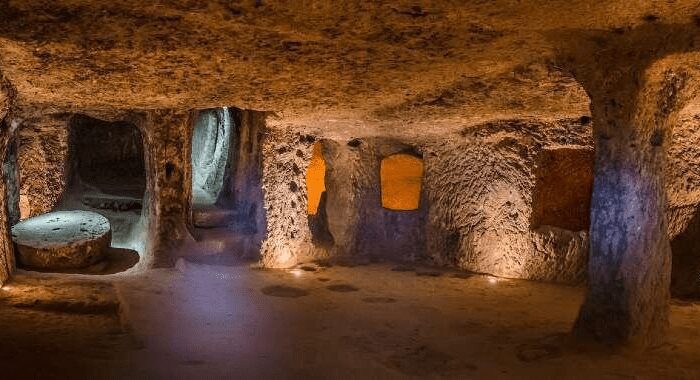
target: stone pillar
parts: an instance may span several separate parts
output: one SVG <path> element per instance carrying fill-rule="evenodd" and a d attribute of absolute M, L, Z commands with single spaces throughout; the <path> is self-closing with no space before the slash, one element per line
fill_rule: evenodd
<path fill-rule="evenodd" d="M 0 286 L 8 280 L 14 270 L 15 265 L 13 245 L 10 230 L 11 225 L 10 222 L 9 207 L 7 193 L 7 182 L 1 179 L 0 184 L 0 276 Z M 11 135 L 11 128 L 4 120 L 0 125 L 0 157 L 5 158 L 7 153 L 8 146 Z M 2 177 L 6 179 L 7 173 L 3 164 Z"/>
<path fill-rule="evenodd" d="M 191 217 L 191 139 L 195 117 L 192 113 L 167 110 L 149 111 L 141 122 L 141 128 L 144 139 L 144 146 L 147 178 L 147 190 L 144 204 L 148 235 L 146 245 L 146 264 L 151 267 L 166 267 L 174 265 L 177 255 L 177 250 L 184 241 L 191 238 L 188 227 Z"/>
<path fill-rule="evenodd" d="M 261 246 L 261 265 L 270 268 L 285 268 L 319 257 L 320 253 L 314 245 L 308 221 L 307 208 L 307 197 L 305 175 L 312 156 L 314 139 L 296 132 L 289 128 L 267 129 L 263 143 L 263 184 L 267 227 L 266 237 Z"/>
<path fill-rule="evenodd" d="M 360 205 L 361 199 L 359 191 L 366 183 L 359 174 L 360 152 L 359 146 L 363 143 L 358 139 L 354 139 L 351 146 L 342 141 L 334 141 L 328 140 L 324 141 L 323 150 L 326 165 L 325 182 L 326 190 L 325 209 L 328 232 L 332 237 L 334 244 L 330 254 L 337 257 L 350 256 L 356 253 L 358 226 L 360 222 Z"/>
<path fill-rule="evenodd" d="M 34 216 L 52 211 L 59 205 L 68 185 L 68 176 L 70 172 L 70 131 L 68 120 L 68 115 L 47 113 L 23 118 L 16 134 L 19 141 L 19 152 L 18 156 L 20 196 L 23 206 L 24 216 Z"/>
<path fill-rule="evenodd" d="M 14 225 L 20 221 L 20 204 L 19 199 L 20 195 L 19 188 L 18 152 L 19 144 L 15 133 L 12 133 L 12 135 L 9 139 L 4 158 L 3 167 L 3 175 L 6 187 L 7 206 L 8 212 L 8 218 L 10 225 Z"/>
<path fill-rule="evenodd" d="M 611 86 L 602 86 L 591 91 L 596 160 L 591 208 L 590 251 L 587 295 L 575 325 L 574 332 L 578 336 L 609 344 L 630 346 L 643 348 L 659 344 L 664 340 L 668 325 L 671 254 L 667 232 L 665 178 L 664 173 L 666 141 L 678 101 L 677 97 L 684 85 L 685 77 L 668 72 L 657 74 L 644 72 L 644 75 L 625 76 Z M 642 89 L 635 88 L 635 83 L 646 83 Z"/>

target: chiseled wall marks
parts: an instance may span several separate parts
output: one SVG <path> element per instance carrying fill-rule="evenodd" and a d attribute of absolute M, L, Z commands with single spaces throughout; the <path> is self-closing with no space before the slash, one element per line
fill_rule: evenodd
<path fill-rule="evenodd" d="M 6 196 L 8 184 L 5 180 L 0 180 L 0 194 L 4 195 L 0 197 L 0 286 L 6 282 L 13 273 L 15 266 L 14 249 L 11 237 L 10 228 L 10 219 L 8 213 L 8 206 L 9 198 Z M 7 152 L 8 146 L 12 133 L 10 125 L 3 120 L 0 124 L 0 157 L 5 157 Z M 9 174 L 5 172 L 6 167 L 3 165 L 2 178 Z"/>
<path fill-rule="evenodd" d="M 289 267 L 301 262 L 322 256 L 322 252 L 314 245 L 308 218 L 307 193 L 305 176 L 311 160 L 315 138 L 294 132 L 290 128 L 267 129 L 262 147 L 263 167 L 263 183 L 267 229 L 267 234 L 261 249 L 261 264 L 266 267 Z"/>
<path fill-rule="evenodd" d="M 426 167 L 426 191 L 430 206 L 428 228 L 428 253 L 436 263 L 456 266 L 473 271 L 507 277 L 578 283 L 584 279 L 587 248 L 587 233 L 546 226 L 531 226 L 532 199 L 535 182 L 535 160 L 540 151 L 546 147 L 577 146 L 586 149 L 592 145 L 590 126 L 578 120 L 567 120 L 556 122 L 544 122 L 533 120 L 502 120 L 471 127 L 464 130 L 459 138 L 429 144 L 424 155 Z"/>

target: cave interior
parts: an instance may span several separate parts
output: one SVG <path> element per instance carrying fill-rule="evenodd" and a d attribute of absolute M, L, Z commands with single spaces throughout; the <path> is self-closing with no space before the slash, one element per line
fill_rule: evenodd
<path fill-rule="evenodd" d="M 0 373 L 9 378 L 202 378 L 700 378 L 700 120 L 700 7 L 695 0 L 448 1 L 342 2 L 216 1 L 139 1 L 0 0 L 0 154 L 3 158 L 0 213 Z"/>

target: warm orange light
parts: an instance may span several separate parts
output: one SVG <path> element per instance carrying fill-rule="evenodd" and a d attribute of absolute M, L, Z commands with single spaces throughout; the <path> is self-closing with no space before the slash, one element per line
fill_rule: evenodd
<path fill-rule="evenodd" d="M 382 160 L 380 169 L 381 183 L 382 207 L 394 210 L 414 210 L 419 208 L 423 173 L 423 163 L 421 159 L 411 155 L 405 154 L 397 154 L 388 157 Z"/>
<path fill-rule="evenodd" d="M 308 196 L 308 215 L 314 215 L 317 213 L 322 193 L 325 191 L 325 174 L 326 168 L 325 161 L 323 157 L 322 146 L 321 142 L 316 142 L 313 147 L 312 158 L 309 166 L 307 170 L 306 180 Z"/>

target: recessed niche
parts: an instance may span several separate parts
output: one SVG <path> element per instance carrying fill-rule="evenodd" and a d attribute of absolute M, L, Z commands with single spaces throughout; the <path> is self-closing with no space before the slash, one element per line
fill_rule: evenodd
<path fill-rule="evenodd" d="M 420 207 L 420 202 L 424 167 L 422 159 L 412 155 L 402 153 L 389 156 L 385 158 L 381 161 L 380 175 L 381 181 L 381 197 L 382 207 L 387 209 L 400 211 L 415 210 Z"/>
<path fill-rule="evenodd" d="M 588 230 L 590 221 L 590 206 L 593 182 L 593 173 L 594 153 L 592 149 L 582 148 L 557 148 L 553 149 L 545 149 L 539 154 L 535 171 L 535 188 L 533 194 L 533 206 L 531 222 L 532 227 L 544 225 L 553 226 L 574 231 Z"/>
<path fill-rule="evenodd" d="M 306 179 L 308 198 L 308 215 L 316 215 L 321 201 L 322 195 L 326 190 L 325 185 L 325 178 L 326 164 L 323 156 L 322 145 L 320 142 L 316 142 L 313 147 L 312 156 L 311 161 L 307 170 Z"/>

